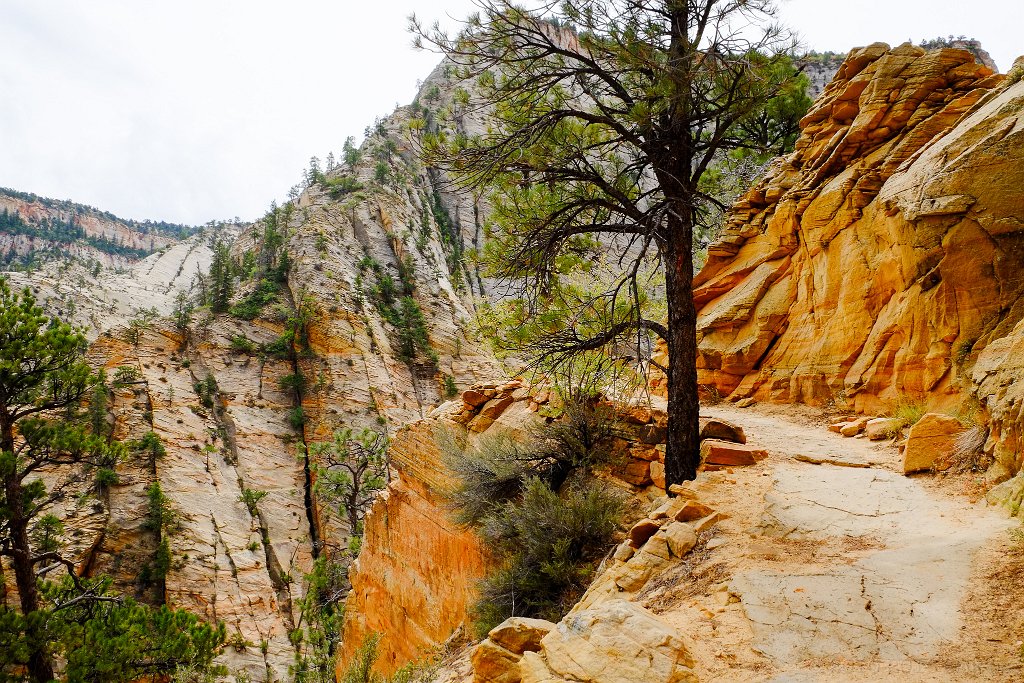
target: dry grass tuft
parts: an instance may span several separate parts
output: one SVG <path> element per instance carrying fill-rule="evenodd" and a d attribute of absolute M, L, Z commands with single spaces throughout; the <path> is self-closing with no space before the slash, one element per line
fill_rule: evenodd
<path fill-rule="evenodd" d="M 984 426 L 976 424 L 962 431 L 956 439 L 953 449 L 950 453 L 940 458 L 940 463 L 944 468 L 956 473 L 979 472 L 985 471 L 990 464 L 990 458 L 985 455 L 984 446 L 987 440 L 988 432 Z"/>
<path fill-rule="evenodd" d="M 638 600 L 648 609 L 657 615 L 669 611 L 688 598 L 698 595 L 710 593 L 710 588 L 728 580 L 730 576 L 727 566 L 723 563 L 711 563 L 710 559 L 713 551 L 707 547 L 707 543 L 714 535 L 714 530 L 710 529 L 698 535 L 697 544 L 683 560 L 650 581 L 638 596 Z"/>

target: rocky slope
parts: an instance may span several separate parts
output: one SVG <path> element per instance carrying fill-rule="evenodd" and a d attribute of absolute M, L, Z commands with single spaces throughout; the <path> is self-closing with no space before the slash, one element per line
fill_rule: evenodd
<path fill-rule="evenodd" d="M 267 681 L 290 681 L 297 648 L 290 635 L 300 623 L 300 603 L 306 592 L 305 577 L 319 555 L 343 563 L 351 531 L 337 508 L 317 493 L 309 447 L 345 427 L 390 432 L 425 416 L 448 395 L 503 372 L 472 332 L 473 296 L 483 285 L 461 256 L 481 236 L 480 220 L 472 198 L 445 192 L 435 177 L 415 159 L 414 109 L 405 107 L 378 124 L 356 158 L 308 184 L 300 196 L 274 213 L 280 244 L 268 247 L 264 222 L 220 229 L 215 236 L 228 241 L 239 265 L 275 250 L 275 276 L 260 270 L 234 277 L 232 305 L 246 307 L 259 287 L 270 287 L 265 301 L 240 312 L 213 315 L 201 308 L 188 321 L 168 318 L 179 291 L 194 293 L 195 275 L 211 269 L 213 234 L 196 235 L 133 263 L 91 270 L 65 259 L 31 273 L 10 273 L 16 284 L 30 285 L 50 311 L 90 327 L 92 361 L 107 371 L 112 438 L 134 443 L 130 457 L 117 466 L 119 481 L 104 490 L 86 490 L 61 512 L 82 575 L 111 574 L 118 588 L 153 602 L 165 602 L 226 623 L 230 645 L 220 659 L 231 671 Z M 158 486 L 175 524 L 156 529 L 151 525 L 154 484 Z M 418 116 L 442 116 L 443 95 L 428 96 L 417 107 Z"/>
<path fill-rule="evenodd" d="M 215 229 L 202 231 L 184 240 L 172 242 L 149 256 L 115 267 L 100 266 L 73 256 L 54 257 L 32 272 L 10 271 L 2 274 L 15 286 L 31 288 L 40 304 L 50 313 L 83 329 L 90 340 L 113 328 L 127 325 L 133 320 L 171 315 L 178 294 L 192 295 L 197 275 L 207 273 L 212 259 L 211 241 L 217 237 L 228 240 L 239 231 L 238 226 L 221 226 Z"/>
<path fill-rule="evenodd" d="M 803 133 L 792 156 L 782 159 L 734 208 L 724 235 L 712 248 L 694 286 L 699 311 L 700 381 L 726 396 L 822 404 L 846 401 L 859 411 L 878 411 L 908 396 L 951 407 L 971 390 L 971 367 L 984 348 L 1007 334 L 1024 314 L 1024 251 L 1015 188 L 1022 180 L 1020 117 L 1024 85 L 1007 82 L 964 51 L 949 49 L 928 53 L 911 46 L 874 45 L 853 52 L 803 122 Z"/>
<path fill-rule="evenodd" d="M 486 207 L 479 199 L 455 192 L 415 158 L 420 128 L 437 124 L 472 130 L 481 120 L 459 110 L 443 65 L 427 81 L 415 104 L 378 123 L 357 156 L 313 181 L 298 198 L 273 213 L 282 241 L 274 258 L 287 264 L 265 303 L 243 315 L 196 313 L 187 325 L 161 317 L 213 260 L 209 234 L 165 246 L 163 252 L 92 275 L 84 266 L 55 263 L 15 281 L 33 285 L 52 310 L 91 327 L 93 362 L 127 379 L 110 390 L 112 437 L 140 441 L 151 431 L 163 447 L 140 446 L 118 467 L 119 483 L 80 497 L 63 511 L 82 574 L 109 573 L 125 591 L 226 621 L 232 644 L 221 661 L 260 680 L 288 681 L 305 575 L 319 555 L 342 557 L 351 529 L 317 494 L 309 447 L 341 428 L 371 428 L 395 434 L 393 479 L 367 519 L 365 544 L 353 579 L 341 662 L 373 631 L 384 631 L 383 662 L 388 670 L 446 643 L 465 623 L 474 579 L 483 574 L 488 558 L 474 535 L 449 523 L 442 494 L 448 483 L 432 431 L 441 423 L 477 436 L 492 429 L 521 430 L 538 419 L 547 397 L 515 384 L 493 385 L 505 373 L 473 332 L 474 298 L 490 288 L 464 255 L 481 244 Z M 857 409 L 874 411 L 904 396 L 927 397 L 938 407 L 955 405 L 974 386 L 992 428 L 989 448 L 1007 476 L 1020 469 L 1022 401 L 1016 379 L 1024 334 L 1021 226 L 1014 194 L 1022 179 L 1019 112 L 1024 92 L 957 49 L 925 54 L 917 48 L 875 45 L 851 53 L 807 117 L 797 149 L 741 200 L 696 282 L 701 331 L 701 381 L 726 396 L 817 403 L 846 400 Z M 561 653 L 594 645 L 573 638 L 578 624 L 602 624 L 601 639 L 638 629 L 634 658 L 664 656 L 666 676 L 685 681 L 695 669 L 687 648 L 663 648 L 680 634 L 630 607 L 604 600 L 583 605 L 540 655 L 519 653 L 539 679 L 578 677 Z M 628 456 L 613 478 L 639 496 L 653 495 L 662 479 L 663 414 L 639 411 L 626 418 L 630 432 L 620 445 Z M 665 568 L 632 549 L 611 561 L 604 587 L 619 592 Z M 226 233 L 238 263 L 270 251 L 263 221 Z M 158 531 L 146 523 L 156 482 L 177 522 Z M 262 285 L 259 268 L 236 279 L 233 305 L 245 304 Z M 164 572 L 155 571 L 165 542 L 172 560 Z M 668 549 L 667 530 L 649 550 Z M 148 307 L 159 315 L 129 326 Z M 480 390 L 443 403 L 474 384 Z"/>

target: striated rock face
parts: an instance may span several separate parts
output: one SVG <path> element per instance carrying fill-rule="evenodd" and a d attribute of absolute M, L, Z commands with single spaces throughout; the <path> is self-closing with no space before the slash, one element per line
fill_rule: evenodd
<path fill-rule="evenodd" d="M 1024 180 L 1021 111 L 1024 106 L 1024 83 L 1002 88 L 1002 79 L 963 50 L 946 49 L 928 53 L 907 44 L 893 49 L 877 44 L 853 51 L 802 123 L 803 132 L 793 154 L 776 162 L 766 177 L 735 205 L 722 238 L 709 249 L 709 260 L 694 282 L 698 319 L 700 382 L 727 396 L 821 404 L 846 398 L 857 411 L 874 411 L 904 394 L 940 405 L 956 403 L 971 379 L 966 370 L 979 350 L 1005 335 L 1024 314 L 1024 232 L 1016 190 Z"/>
<path fill-rule="evenodd" d="M 21 257 L 33 256 L 36 263 L 52 258 L 71 257 L 96 262 L 109 267 L 125 267 L 147 255 L 170 246 L 197 230 L 183 225 L 147 221 L 143 222 L 120 219 L 112 214 L 66 200 L 55 200 L 21 192 L 0 188 L 0 212 L 21 220 L 6 220 L 0 224 L 0 263 L 14 263 Z"/>
<path fill-rule="evenodd" d="M 460 528 L 452 521 L 443 496 L 447 482 L 441 454 L 432 429 L 456 426 L 443 419 L 420 422 L 398 433 L 390 451 L 399 472 L 368 513 L 361 555 L 351 571 L 352 591 L 347 602 L 343 644 L 338 663 L 346 662 L 371 632 L 384 633 L 380 646 L 380 667 L 391 672 L 406 663 L 424 658 L 430 649 L 448 640 L 460 626 L 468 624 L 468 612 L 476 582 L 484 575 L 487 565 L 486 551 L 472 530 Z M 406 469 L 405 464 L 415 463 L 415 469 Z"/>
<path fill-rule="evenodd" d="M 488 554 L 473 531 L 455 526 L 445 496 L 454 484 L 437 441 L 440 432 L 447 429 L 466 439 L 468 446 L 499 434 L 526 443 L 537 427 L 561 414 L 549 389 L 528 387 L 516 380 L 506 383 L 477 385 L 433 411 L 428 418 L 400 430 L 389 453 L 397 474 L 367 517 L 363 547 L 351 573 L 352 589 L 347 602 L 343 644 L 339 657 L 339 673 L 371 632 L 382 633 L 380 668 L 388 672 L 424 657 L 468 630 L 476 584 L 490 568 Z M 717 512 L 698 502 L 690 489 L 680 488 L 676 497 L 636 524 L 599 581 L 600 590 L 587 592 L 596 599 L 642 588 L 655 570 L 672 564 L 694 547 L 697 534 L 718 520 Z M 656 482 L 664 454 L 664 410 L 608 404 L 616 411 L 608 444 L 620 457 L 604 474 L 612 484 L 640 498 L 662 499 L 664 480 Z M 497 628 L 476 655 L 478 681 L 516 683 L 520 655 L 539 647 L 525 644 L 539 625 L 512 621 Z M 606 614 L 596 618 L 591 645 L 574 641 L 564 647 L 598 647 L 608 633 L 625 627 Z M 745 439 L 742 428 L 722 420 L 701 420 L 708 432 L 736 440 Z M 683 662 L 665 662 L 651 680 L 687 680 Z M 608 679 L 590 670 L 597 680 L 615 680 L 635 658 L 660 657 L 642 647 L 609 667 L 626 667 Z M 575 679 L 574 672 L 556 658 L 548 662 L 557 675 Z M 703 470 L 755 463 L 753 455 L 740 462 L 704 463 Z M 763 453 L 739 444 L 710 440 L 720 450 L 736 445 L 746 455 Z M 581 666 L 597 666 L 602 658 L 615 657 L 605 652 L 592 654 Z M 585 598 L 578 609 L 594 605 Z M 552 648 L 563 641 L 552 635 Z"/>
<path fill-rule="evenodd" d="M 173 243 L 140 260 L 135 260 L 121 267 L 91 267 L 79 258 L 67 258 L 48 262 L 35 272 L 9 272 L 2 274 L 16 287 L 31 287 L 38 301 L 47 312 L 84 329 L 90 341 L 106 331 L 155 312 L 159 316 L 171 315 L 178 293 L 191 294 L 197 274 L 204 274 L 208 271 L 212 257 L 211 241 L 214 236 L 204 231 L 187 239 Z M 239 229 L 234 226 L 224 226 L 215 234 L 224 239 L 232 239 Z"/>
<path fill-rule="evenodd" d="M 976 387 L 976 394 L 985 407 L 989 418 L 989 435 L 986 451 L 994 455 L 994 462 L 988 474 L 991 481 L 999 482 L 1024 469 L 1024 382 L 1020 381 L 1024 374 L 1024 319 L 1009 334 L 990 343 L 979 355 L 973 369 L 973 377 Z"/>
<path fill-rule="evenodd" d="M 295 455 L 295 442 L 302 439 L 284 419 L 293 398 L 278 387 L 278 379 L 292 372 L 290 361 L 250 357 L 229 351 L 231 337 L 240 333 L 263 343 L 274 339 L 281 330 L 254 323 L 214 321 L 203 336 L 188 342 L 175 330 L 156 327 L 143 331 L 136 345 L 113 336 L 100 337 L 91 355 L 113 375 L 116 368 L 132 367 L 140 374 L 132 384 L 114 390 L 114 438 L 139 439 L 150 430 L 158 436 L 165 452 L 135 451 L 131 460 L 119 466 L 120 483 L 111 487 L 106 505 L 108 533 L 98 536 L 87 563 L 89 572 L 112 574 L 122 590 L 189 610 L 208 619 L 225 621 L 231 645 L 220 658 L 235 672 L 245 671 L 261 680 L 285 680 L 295 654 L 287 636 L 298 619 L 297 604 L 303 593 L 302 576 L 311 569 L 313 547 L 309 514 L 304 503 L 307 484 L 302 462 Z M 158 482 L 178 523 L 158 534 L 143 527 L 149 510 L 147 487 Z M 159 538 L 168 541 L 172 561 L 164 579 L 152 575 Z M 266 493 L 250 507 L 243 500 L 244 490 Z M 215 377 L 216 387 L 204 396 L 201 387 L 208 377 Z"/>

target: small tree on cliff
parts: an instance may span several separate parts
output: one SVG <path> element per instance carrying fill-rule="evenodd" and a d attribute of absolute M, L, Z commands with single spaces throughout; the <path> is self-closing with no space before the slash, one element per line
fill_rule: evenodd
<path fill-rule="evenodd" d="M 385 434 L 368 429 L 355 432 L 350 428 L 335 432 L 331 441 L 312 444 L 309 451 L 316 480 L 316 492 L 325 503 L 339 512 L 346 520 L 354 542 L 353 550 L 357 549 L 363 530 L 363 519 L 378 492 L 387 485 L 387 451 L 389 440 Z"/>
<path fill-rule="evenodd" d="M 551 367 L 601 348 L 633 346 L 638 363 L 648 354 L 653 335 L 665 340 L 671 361 L 668 373 L 669 421 L 666 458 L 667 485 L 695 478 L 699 459 L 695 308 L 692 295 L 694 238 L 706 219 L 706 208 L 717 203 L 700 182 L 717 155 L 757 144 L 740 128 L 795 78 L 789 70 L 775 68 L 792 46 L 786 32 L 770 22 L 776 13 L 772 0 L 573 0 L 541 2 L 531 13 L 506 0 L 476 0 L 481 12 L 471 17 L 456 37 L 411 21 L 419 42 L 435 46 L 454 64 L 459 78 L 476 80 L 469 93 L 492 118 L 489 130 L 478 136 L 428 140 L 427 161 L 448 170 L 466 186 L 492 188 L 496 228 L 494 274 L 517 287 L 523 321 L 535 321 L 535 359 Z M 597 262 L 604 252 L 613 270 L 598 293 L 582 293 L 566 274 Z M 663 286 L 644 271 L 651 261 L 660 261 L 667 306 L 667 325 L 651 313 L 650 292 Z"/>

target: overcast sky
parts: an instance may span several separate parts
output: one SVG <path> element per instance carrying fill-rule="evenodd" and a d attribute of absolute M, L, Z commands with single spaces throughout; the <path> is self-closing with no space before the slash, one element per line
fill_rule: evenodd
<path fill-rule="evenodd" d="M 170 2 L 131 0 L 0 0 L 0 185 L 89 204 L 125 217 L 195 223 L 234 217 L 254 219 L 298 181 L 311 156 L 338 153 L 347 135 L 359 137 L 372 120 L 413 99 L 418 80 L 428 75 L 438 57 L 411 49 L 405 18 L 413 10 L 425 18 L 463 17 L 471 9 L 471 0 L 177 0 Z M 1010 37 L 1019 34 L 1020 0 L 789 0 L 783 3 L 783 17 L 810 49 L 843 51 L 875 41 L 900 42 L 953 34 L 979 38 L 1004 72 L 1024 47 Z"/>

